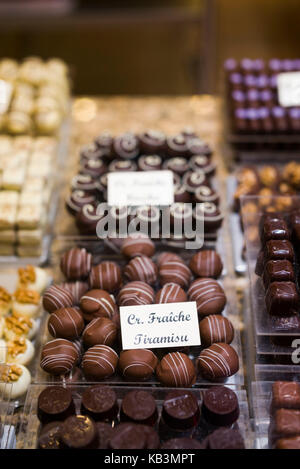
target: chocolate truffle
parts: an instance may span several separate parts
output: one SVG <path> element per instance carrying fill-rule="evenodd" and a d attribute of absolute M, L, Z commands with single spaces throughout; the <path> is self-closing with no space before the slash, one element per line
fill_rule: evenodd
<path fill-rule="evenodd" d="M 142 281 L 150 284 L 151 285 L 155 284 L 157 279 L 157 267 L 149 257 L 143 256 L 139 256 L 134 258 L 129 261 L 124 270 L 124 275 L 131 281 Z"/>
<path fill-rule="evenodd" d="M 77 349 L 73 342 L 65 339 L 54 339 L 43 346 L 41 354 L 41 360 L 40 365 L 42 369 L 48 373 L 55 375 L 63 375 L 69 373 L 80 357 Z"/>
<path fill-rule="evenodd" d="M 291 450 L 296 450 L 300 449 L 300 436 L 296 436 L 294 437 L 286 438 L 282 438 L 276 441 L 276 449 Z"/>
<path fill-rule="evenodd" d="M 218 206 L 219 204 L 220 199 L 218 193 L 208 186 L 207 185 L 203 185 L 199 187 L 198 187 L 194 193 L 194 202 L 197 203 L 212 203 Z"/>
<path fill-rule="evenodd" d="M 171 205 L 169 209 L 170 215 L 170 223 L 174 234 L 183 237 L 183 232 L 186 233 L 188 229 L 192 230 L 192 222 L 193 212 L 191 204 L 183 203 L 178 202 Z"/>
<path fill-rule="evenodd" d="M 82 310 L 85 314 L 85 318 L 91 320 L 97 317 L 106 317 L 111 318 L 115 311 L 115 303 L 112 297 L 106 291 L 98 289 L 94 289 L 89 291 L 81 297 L 80 306 Z"/>
<path fill-rule="evenodd" d="M 207 185 L 207 182 L 205 174 L 203 171 L 198 170 L 198 171 L 191 172 L 191 171 L 186 173 L 183 178 L 183 182 L 185 186 L 190 193 L 195 193 L 196 190 L 200 187 L 204 185 Z"/>
<path fill-rule="evenodd" d="M 294 269 L 290 261 L 286 260 L 269 260 L 265 265 L 263 276 L 263 282 L 266 289 L 270 283 L 278 281 L 290 281 L 295 282 L 295 274 Z"/>
<path fill-rule="evenodd" d="M 119 368 L 121 372 L 125 378 L 140 380 L 146 380 L 150 378 L 155 371 L 157 364 L 158 360 L 154 353 L 150 350 L 144 349 L 134 349 L 120 352 L 119 364 Z"/>
<path fill-rule="evenodd" d="M 81 297 L 89 290 L 89 286 L 87 282 L 81 281 L 77 281 L 73 282 L 63 282 L 60 286 L 70 292 L 73 296 L 75 305 L 79 305 Z"/>
<path fill-rule="evenodd" d="M 296 313 L 297 309 L 299 305 L 299 296 L 294 282 L 286 281 L 288 282 L 274 282 L 270 284 L 267 290 L 265 300 L 268 313 L 272 315 L 281 316 L 288 316 Z"/>
<path fill-rule="evenodd" d="M 81 190 L 74 190 L 66 200 L 66 206 L 69 212 L 73 215 L 74 215 L 80 211 L 84 205 L 96 203 L 96 197 L 95 195 L 85 191 Z"/>
<path fill-rule="evenodd" d="M 188 147 L 188 155 L 191 156 L 196 155 L 203 156 L 201 155 L 210 156 L 212 155 L 212 150 L 209 144 L 197 137 L 196 138 L 192 138 L 188 139 L 187 145 Z"/>
<path fill-rule="evenodd" d="M 270 240 L 289 240 L 290 238 L 290 232 L 286 223 L 283 219 L 275 219 L 271 220 L 266 220 L 263 226 L 262 237 L 262 241 L 265 243 Z"/>
<path fill-rule="evenodd" d="M 160 211 L 158 207 L 147 205 L 137 207 L 136 212 L 136 219 L 141 232 L 145 235 L 151 232 L 151 235 L 154 231 L 156 233 L 158 232 L 160 217 Z"/>
<path fill-rule="evenodd" d="M 138 140 L 134 134 L 128 132 L 113 139 L 113 152 L 116 157 L 123 159 L 127 159 L 131 160 L 137 157 L 139 153 L 139 145 Z"/>
<path fill-rule="evenodd" d="M 66 419 L 69 415 L 75 414 L 75 406 L 72 398 L 72 394 L 69 389 L 62 386 L 47 386 L 39 395 L 37 405 L 37 414 L 39 419 L 43 424 L 47 423 L 51 421 L 62 421 Z"/>
<path fill-rule="evenodd" d="M 196 371 L 192 361 L 186 354 L 179 352 L 171 352 L 163 357 L 160 363 L 157 365 L 156 372 L 157 377 L 161 384 L 172 387 L 189 387 L 193 385 L 196 381 Z"/>
<path fill-rule="evenodd" d="M 88 449 L 97 448 L 98 438 L 96 426 L 93 420 L 86 416 L 80 415 L 76 415 L 67 418 L 63 423 L 61 431 L 61 438 L 63 446 L 68 449 Z"/>
<path fill-rule="evenodd" d="M 98 223 L 103 217 L 103 215 L 98 213 L 98 208 L 97 210 L 98 205 L 97 203 L 93 204 L 84 205 L 81 209 L 76 215 L 75 222 L 78 229 L 81 234 L 85 235 L 89 235 L 96 236 L 97 232 L 96 233 Z"/>
<path fill-rule="evenodd" d="M 84 146 L 80 149 L 80 160 L 83 161 L 87 161 L 91 159 L 92 159 L 96 160 L 101 158 L 102 156 L 102 152 L 96 143 L 95 144 L 94 142 Z"/>
<path fill-rule="evenodd" d="M 138 161 L 138 166 L 141 171 L 156 171 L 161 169 L 162 162 L 162 158 L 160 156 L 156 155 L 149 155 L 147 156 L 141 156 Z"/>
<path fill-rule="evenodd" d="M 219 209 L 214 203 L 208 202 L 203 203 L 199 204 L 194 208 L 193 213 L 193 219 L 197 227 L 197 222 L 203 223 L 205 233 L 215 232 L 217 230 L 222 226 L 223 220 L 223 216 Z"/>
<path fill-rule="evenodd" d="M 132 258 L 138 256 L 144 256 L 151 257 L 154 255 L 155 249 L 154 243 L 146 236 L 138 235 L 131 236 L 125 239 L 122 244 L 121 251 L 124 256 L 128 258 Z"/>
<path fill-rule="evenodd" d="M 180 134 L 175 136 L 167 138 L 166 145 L 166 150 L 169 156 L 172 157 L 182 157 L 186 155 L 187 153 L 188 147 L 187 145 L 188 139 L 184 136 Z"/>
<path fill-rule="evenodd" d="M 150 129 L 138 135 L 140 146 L 141 151 L 146 154 L 152 154 L 159 153 L 163 151 L 165 147 L 166 138 L 164 134 L 162 132 Z"/>
<path fill-rule="evenodd" d="M 62 422 L 56 421 L 58 422 L 49 422 L 49 423 L 42 427 L 38 439 L 38 448 L 47 450 L 54 449 L 61 449 L 61 434 Z"/>
<path fill-rule="evenodd" d="M 200 317 L 204 317 L 209 315 L 213 315 L 220 314 L 223 310 L 226 304 L 226 296 L 224 291 L 220 284 L 216 280 L 204 278 L 193 281 L 188 291 L 188 297 L 190 301 L 196 301 L 197 305 L 197 310 Z"/>
<path fill-rule="evenodd" d="M 178 203 L 191 203 L 192 199 L 191 195 L 188 191 L 185 185 L 179 185 L 174 188 L 174 200 L 175 204 Z"/>
<path fill-rule="evenodd" d="M 152 304 L 154 301 L 154 291 L 152 287 L 146 283 L 139 281 L 130 282 L 123 287 L 120 291 L 117 298 L 117 302 L 119 306 L 128 306 L 143 305 Z"/>
<path fill-rule="evenodd" d="M 239 430 L 236 428 L 221 427 L 210 434 L 207 438 L 207 449 L 218 449 L 225 450 L 230 449 L 234 450 L 241 449 L 245 449 L 245 446 L 243 438 Z"/>
<path fill-rule="evenodd" d="M 185 449 L 203 449 L 201 443 L 194 439 L 186 437 L 183 437 L 179 438 L 174 438 L 166 441 L 161 445 L 161 449 L 180 449 L 178 450 Z"/>
<path fill-rule="evenodd" d="M 265 259 L 266 261 L 271 260 L 283 260 L 285 259 L 290 261 L 293 262 L 294 258 L 294 252 L 293 247 L 290 241 L 288 240 L 272 240 L 267 242 L 264 249 Z"/>
<path fill-rule="evenodd" d="M 167 261 L 163 263 L 159 270 L 159 281 L 162 286 L 168 283 L 175 283 L 182 287 L 187 287 L 189 284 L 192 275 L 190 270 L 183 262 L 179 261 L 174 261 L 170 260 L 172 261 Z"/>
<path fill-rule="evenodd" d="M 167 262 L 171 261 L 175 261 L 184 262 L 184 260 L 178 255 L 172 252 L 163 252 L 158 256 L 157 263 L 158 267 L 160 268 Z"/>
<path fill-rule="evenodd" d="M 103 156 L 110 156 L 112 147 L 113 139 L 112 135 L 108 132 L 104 132 L 99 135 L 99 136 L 95 138 L 94 142 L 97 147 L 101 150 Z"/>
<path fill-rule="evenodd" d="M 216 251 L 210 250 L 203 250 L 193 255 L 191 259 L 189 264 L 190 268 L 195 275 L 199 277 L 206 277 L 217 278 L 221 275 L 223 268 L 223 264 L 221 259 L 219 255 Z"/>
<path fill-rule="evenodd" d="M 174 172 L 180 176 L 181 176 L 187 172 L 189 168 L 189 164 L 187 159 L 182 157 L 177 156 L 173 158 L 166 160 L 163 166 L 164 169 L 173 171 Z"/>
<path fill-rule="evenodd" d="M 237 354 L 235 350 L 229 345 L 225 343 L 216 343 L 205 349 L 201 352 L 197 360 L 198 369 L 202 377 L 210 381 L 217 381 L 233 375 L 238 372 L 239 368 L 239 359 Z"/>
<path fill-rule="evenodd" d="M 118 161 L 120 160 L 115 160 L 111 162 L 109 166 L 109 172 L 131 171 L 135 171 L 137 170 L 137 166 L 135 162 L 130 160 Z"/>
<path fill-rule="evenodd" d="M 219 426 L 230 426 L 238 419 L 239 415 L 239 405 L 237 397 L 235 393 L 230 389 L 223 386 L 214 386 L 209 389 L 205 391 L 203 396 L 202 411 L 202 415 L 206 421 L 214 425 Z"/>
<path fill-rule="evenodd" d="M 185 292 L 178 284 L 172 283 L 167 283 L 156 294 L 155 299 L 155 303 L 159 304 L 168 303 L 173 303 L 186 302 L 187 300 L 187 296 Z"/>
<path fill-rule="evenodd" d="M 110 438 L 111 438 L 114 432 L 114 428 L 109 423 L 101 422 L 96 422 L 96 426 L 99 438 L 98 449 L 108 449 L 109 445 Z"/>
<path fill-rule="evenodd" d="M 72 308 L 61 308 L 52 313 L 49 318 L 48 323 L 48 329 L 50 334 L 54 337 L 62 338 L 70 340 L 73 340 L 79 337 L 84 328 L 84 321 L 79 309 L 77 308 Z"/>
<path fill-rule="evenodd" d="M 189 391 L 182 391 L 176 390 L 168 393 L 163 403 L 162 416 L 163 420 L 171 428 L 184 430 L 192 427 L 197 425 L 200 416 L 200 412 L 197 399 L 193 393 Z"/>
<path fill-rule="evenodd" d="M 156 422 L 158 417 L 158 413 L 155 399 L 149 392 L 141 390 L 134 390 L 127 393 L 123 399 L 121 407 L 121 412 L 120 417 L 122 421 L 131 421 L 134 423 L 143 424 L 153 426 Z"/>
<path fill-rule="evenodd" d="M 74 302 L 74 298 L 71 292 L 64 288 L 58 285 L 52 285 L 48 288 L 47 288 L 43 296 L 43 307 L 48 313 L 52 313 L 58 309 L 65 307 L 69 307 L 73 306 Z"/>
<path fill-rule="evenodd" d="M 118 406 L 116 392 L 115 394 L 114 390 L 107 386 L 95 385 L 96 386 L 91 386 L 84 390 L 82 395 L 81 406 L 81 412 L 83 415 L 87 415 L 96 421 L 105 420 L 110 421 L 114 420 L 117 416 L 118 412 Z"/>
<path fill-rule="evenodd" d="M 97 195 L 98 191 L 98 182 L 96 181 L 89 175 L 78 174 L 72 179 L 71 186 L 73 191 L 75 190 L 79 190 L 87 192 L 92 194 Z"/>
<path fill-rule="evenodd" d="M 84 248 L 73 248 L 63 254 L 61 258 L 60 265 L 61 270 L 68 280 L 80 280 L 87 277 L 91 269 L 91 264 L 92 258 L 91 254 L 87 252 Z"/>
<path fill-rule="evenodd" d="M 190 168 L 194 171 L 199 171 L 199 170 L 203 171 L 206 176 L 209 177 L 213 176 L 216 170 L 216 164 L 212 163 L 209 157 L 205 155 L 194 155 L 189 161 Z"/>
<path fill-rule="evenodd" d="M 223 342 L 229 344 L 231 343 L 234 337 L 234 329 L 232 324 L 230 320 L 226 318 L 219 315 L 211 315 L 204 318 L 200 323 L 200 328 L 201 344 L 206 347 L 210 346 L 214 343 L 218 343 Z"/>
<path fill-rule="evenodd" d="M 148 449 L 158 449 L 160 445 L 160 442 L 158 433 L 151 427 L 147 425 L 143 425 L 139 424 L 139 428 L 140 430 L 144 435 L 146 439 L 146 444 L 145 448 Z"/>
<path fill-rule="evenodd" d="M 286 381 L 278 381 L 273 383 L 272 388 L 272 403 L 271 405 L 273 409 L 275 408 L 296 409 L 300 410 L 300 385 L 298 382 Z"/>
<path fill-rule="evenodd" d="M 116 342 L 118 329 L 115 323 L 111 320 L 105 317 L 97 317 L 90 322 L 86 327 L 83 332 L 82 336 L 83 342 L 86 347 L 91 347 L 95 345 L 105 345 L 112 346 Z"/>
<path fill-rule="evenodd" d="M 83 162 L 80 168 L 80 174 L 89 175 L 94 179 L 95 179 L 99 178 L 102 174 L 106 173 L 107 169 L 106 165 L 104 163 L 101 159 L 90 159 L 84 162 Z"/>
<path fill-rule="evenodd" d="M 111 376 L 114 374 L 118 363 L 118 356 L 116 352 L 111 348 L 105 345 L 95 345 L 87 350 L 83 356 L 82 363 L 82 368 L 86 379 L 93 381 L 97 381 L 102 380 Z"/>
<path fill-rule="evenodd" d="M 120 287 L 121 281 L 121 269 L 115 262 L 105 261 L 100 264 L 92 267 L 89 277 L 89 284 L 92 289 L 98 289 L 105 290 L 109 292 L 113 292 Z"/>
<path fill-rule="evenodd" d="M 145 449 L 147 442 L 147 437 L 145 433 L 141 431 L 140 425 L 132 423 L 123 423 L 115 427 L 112 435 L 109 440 L 109 447 L 112 449 Z"/>

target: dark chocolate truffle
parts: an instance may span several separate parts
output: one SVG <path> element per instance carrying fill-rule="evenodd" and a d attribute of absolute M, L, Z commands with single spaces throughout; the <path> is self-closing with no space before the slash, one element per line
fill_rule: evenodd
<path fill-rule="evenodd" d="M 263 280 L 265 288 L 268 288 L 269 284 L 273 282 L 282 281 L 290 281 L 295 282 L 295 274 L 293 266 L 290 261 L 286 260 L 269 260 L 265 265 L 263 276 Z"/>
<path fill-rule="evenodd" d="M 213 203 L 218 206 L 220 198 L 217 192 L 213 190 L 213 189 L 206 185 L 201 185 L 203 186 L 198 187 L 194 193 L 194 202 L 197 203 Z"/>
<path fill-rule="evenodd" d="M 293 262 L 294 258 L 294 252 L 293 247 L 290 241 L 288 240 L 271 240 L 266 243 L 264 251 L 265 255 L 265 259 L 266 261 L 271 260 L 283 260 L 285 259 L 290 261 Z"/>
<path fill-rule="evenodd" d="M 77 349 L 73 342 L 69 341 L 65 339 L 54 339 L 43 346 L 41 354 L 41 360 L 40 365 L 42 369 L 48 373 L 56 375 L 65 374 L 69 373 L 80 357 Z"/>
<path fill-rule="evenodd" d="M 89 291 L 81 297 L 80 306 L 82 310 L 85 314 L 85 318 L 91 320 L 97 317 L 106 317 L 111 318 L 115 311 L 115 303 L 113 299 L 109 294 L 109 293 L 103 290 L 94 289 Z"/>
<path fill-rule="evenodd" d="M 141 156 L 138 161 L 138 166 L 140 170 L 145 171 L 153 171 L 160 170 L 161 168 L 162 163 L 162 159 L 160 156 L 156 155 L 149 155 L 147 156 Z"/>
<path fill-rule="evenodd" d="M 114 432 L 114 428 L 109 423 L 101 422 L 96 422 L 96 426 L 99 438 L 98 449 L 108 449 L 109 445 L 110 438 L 111 438 Z"/>
<path fill-rule="evenodd" d="M 225 450 L 230 449 L 234 450 L 239 449 L 245 449 L 244 441 L 239 429 L 235 428 L 221 427 L 210 434 L 207 439 L 207 449 L 218 449 Z"/>
<path fill-rule="evenodd" d="M 119 306 L 128 306 L 143 305 L 152 304 L 154 301 L 154 291 L 152 287 L 146 283 L 139 281 L 130 282 L 123 287 L 120 291 L 117 298 L 117 302 Z"/>
<path fill-rule="evenodd" d="M 64 288 L 58 285 L 51 285 L 45 292 L 43 296 L 43 307 L 48 313 L 52 313 L 58 309 L 65 307 L 69 307 L 73 306 L 74 302 L 74 298 L 71 292 Z"/>
<path fill-rule="evenodd" d="M 130 262 L 125 266 L 124 273 L 127 278 L 132 281 L 142 281 L 150 284 L 151 285 L 155 284 L 157 279 L 157 267 L 149 257 L 143 256 L 139 256 L 130 260 Z"/>
<path fill-rule="evenodd" d="M 82 336 L 83 342 L 86 347 L 91 347 L 95 345 L 106 345 L 111 346 L 116 342 L 118 329 L 115 323 L 111 320 L 105 317 L 99 317 L 92 320 L 86 327 L 83 332 Z"/>
<path fill-rule="evenodd" d="M 85 191 L 79 190 L 74 190 L 66 200 L 66 206 L 69 212 L 73 215 L 74 215 L 80 211 L 84 205 L 91 204 L 92 204 L 96 201 L 96 197 L 95 195 Z"/>
<path fill-rule="evenodd" d="M 67 388 L 60 386 L 48 386 L 39 394 L 37 406 L 37 412 L 39 420 L 43 423 L 46 423 L 52 421 L 61 421 L 65 419 L 69 416 L 75 413 L 75 406 L 72 397 L 71 391 Z"/>
<path fill-rule="evenodd" d="M 203 449 L 201 443 L 194 439 L 186 437 L 182 437 L 180 438 L 174 438 L 166 441 L 161 445 L 161 449 Z"/>
<path fill-rule="evenodd" d="M 140 148 L 143 153 L 149 154 L 153 154 L 162 152 L 164 150 L 166 138 L 164 134 L 162 132 L 150 129 L 138 135 L 139 142 L 140 144 Z"/>
<path fill-rule="evenodd" d="M 286 223 L 283 219 L 275 219 L 271 220 L 266 220 L 263 226 L 262 239 L 264 243 L 265 243 L 270 240 L 289 240 L 290 238 L 290 232 Z"/>
<path fill-rule="evenodd" d="M 109 156 L 111 152 L 112 142 L 113 144 L 113 139 L 112 135 L 108 132 L 104 132 L 99 135 L 99 136 L 95 138 L 94 142 L 98 149 L 99 148 L 101 150 L 103 155 L 105 156 Z"/>
<path fill-rule="evenodd" d="M 44 449 L 48 450 L 53 449 L 61 449 L 61 434 L 62 422 L 56 421 L 50 422 L 44 426 L 42 428 L 39 435 L 38 440 L 38 449 Z"/>
<path fill-rule="evenodd" d="M 209 157 L 205 155 L 195 155 L 190 159 L 189 163 L 192 170 L 196 171 L 200 170 L 204 172 L 207 177 L 211 177 L 215 172 L 216 168 L 216 164 L 212 163 Z"/>
<path fill-rule="evenodd" d="M 193 393 L 189 391 L 176 391 L 176 390 L 168 393 L 163 403 L 162 417 L 165 423 L 169 426 L 175 429 L 181 429 L 181 430 L 190 428 L 196 425 L 200 417 L 200 413 L 197 399 Z"/>
<path fill-rule="evenodd" d="M 154 255 L 155 249 L 154 243 L 146 236 L 138 235 L 132 235 L 124 240 L 121 249 L 122 254 L 128 258 L 132 258 L 138 256 L 144 256 L 151 257 Z"/>
<path fill-rule="evenodd" d="M 68 280 L 80 280 L 87 277 L 91 269 L 91 264 L 92 258 L 91 254 L 87 252 L 85 248 L 73 248 L 63 254 L 61 258 L 60 264 L 61 270 L 64 274 Z"/>
<path fill-rule="evenodd" d="M 218 343 L 223 342 L 229 344 L 231 343 L 234 337 L 234 329 L 232 324 L 230 320 L 222 316 L 218 315 L 211 315 L 204 318 L 200 323 L 200 330 L 201 342 L 203 346 L 208 347 L 214 343 Z"/>
<path fill-rule="evenodd" d="M 79 174 L 73 177 L 71 184 L 72 190 L 80 190 L 91 193 L 96 195 L 98 191 L 98 183 L 89 175 L 87 175 Z"/>
<path fill-rule="evenodd" d="M 190 387 L 195 383 L 196 379 L 196 371 L 192 361 L 186 354 L 179 352 L 173 352 L 164 356 L 160 363 L 157 366 L 156 371 L 157 377 L 161 384 L 172 387 Z"/>
<path fill-rule="evenodd" d="M 176 283 L 182 287 L 187 287 L 189 284 L 192 275 L 190 269 L 186 266 L 184 262 L 178 261 L 174 261 L 165 261 L 159 270 L 159 280 L 161 285 L 165 285 L 167 283 Z"/>
<path fill-rule="evenodd" d="M 191 172 L 187 172 L 184 176 L 183 178 L 183 182 L 185 186 L 190 193 L 195 193 L 196 190 L 200 187 L 207 184 L 207 182 L 205 174 L 203 171 L 198 170 L 198 171 Z"/>
<path fill-rule="evenodd" d="M 155 299 L 155 303 L 161 304 L 164 303 L 174 303 L 183 302 L 187 301 L 187 296 L 185 292 L 178 284 L 172 283 L 167 283 L 156 294 Z"/>
<path fill-rule="evenodd" d="M 180 185 L 174 188 L 174 202 L 177 203 L 191 203 L 192 199 L 191 194 L 190 194 L 185 186 L 186 185 Z"/>
<path fill-rule="evenodd" d="M 56 338 L 57 337 L 66 339 L 73 340 L 79 337 L 84 328 L 84 321 L 79 309 L 77 308 L 61 308 L 52 313 L 49 318 L 48 323 L 48 329 L 51 335 Z"/>
<path fill-rule="evenodd" d="M 169 156 L 174 157 L 181 157 L 186 155 L 188 147 L 187 146 L 188 139 L 183 135 L 179 134 L 172 137 L 167 138 L 166 145 L 166 150 Z"/>
<path fill-rule="evenodd" d="M 96 345 L 88 349 L 88 350 L 84 355 L 82 361 L 82 367 L 84 374 L 86 378 L 92 381 L 97 381 L 102 380 L 111 376 L 115 373 L 118 361 L 118 356 L 116 352 L 111 348 L 105 345 Z"/>
<path fill-rule="evenodd" d="M 109 440 L 109 447 L 112 449 L 145 449 L 147 442 L 147 438 L 145 433 L 140 430 L 140 425 L 132 423 L 122 423 L 116 426 Z"/>
<path fill-rule="evenodd" d="M 137 167 L 136 163 L 133 161 L 129 160 L 125 160 L 119 161 L 120 160 L 115 160 L 111 162 L 109 166 L 109 172 L 131 171 L 136 171 Z"/>
<path fill-rule="evenodd" d="M 285 316 L 289 316 L 296 313 L 297 309 L 299 305 L 299 296 L 294 282 L 287 281 L 289 282 L 274 282 L 270 284 L 267 290 L 265 300 L 268 313 L 272 315 Z"/>
<path fill-rule="evenodd" d="M 121 420 L 125 421 L 126 420 L 131 421 L 135 423 L 143 424 L 153 426 L 156 422 L 158 417 L 158 413 L 155 399 L 149 392 L 141 390 L 134 390 L 127 393 L 123 399 L 121 407 Z"/>
<path fill-rule="evenodd" d="M 206 202 L 197 205 L 193 211 L 193 219 L 197 222 L 202 222 L 204 227 L 204 232 L 207 233 L 213 232 L 217 230 L 222 226 L 223 220 L 223 216 L 218 207 L 214 203 L 210 202 Z"/>
<path fill-rule="evenodd" d="M 203 396 L 202 411 L 202 415 L 206 421 L 214 425 L 219 426 L 230 426 L 238 419 L 239 415 L 239 405 L 237 397 L 235 393 L 230 389 L 223 386 L 214 386 L 209 389 L 205 391 Z"/>
<path fill-rule="evenodd" d="M 143 425 L 139 424 L 139 428 L 140 430 L 144 435 L 146 439 L 146 444 L 145 448 L 148 449 L 158 449 L 160 445 L 159 435 L 158 434 L 154 429 L 154 428 L 147 425 Z"/>
<path fill-rule="evenodd" d="M 113 292 L 120 287 L 121 281 L 121 270 L 119 266 L 114 262 L 109 261 L 105 261 L 100 264 L 92 267 L 89 277 L 89 284 L 92 289 L 98 289 L 105 290 L 109 292 Z"/>
<path fill-rule="evenodd" d="M 96 236 L 97 232 L 96 233 L 98 223 L 104 215 L 98 213 L 98 208 L 97 210 L 98 204 L 96 203 L 94 204 L 90 204 L 84 205 L 81 209 L 76 215 L 75 223 L 80 233 L 84 235 L 89 235 Z"/>
<path fill-rule="evenodd" d="M 211 156 L 212 154 L 212 150 L 210 146 L 204 141 L 197 137 L 196 138 L 192 138 L 188 139 L 188 154 L 192 156 L 193 155 L 197 155 L 202 156 L 200 155 Z"/>
<path fill-rule="evenodd" d="M 226 304 L 226 296 L 224 291 L 220 284 L 216 280 L 204 278 L 202 278 L 194 281 L 191 285 L 188 291 L 188 296 L 190 301 L 196 301 L 197 305 L 197 310 L 200 317 L 207 316 L 213 314 L 220 314 L 223 310 Z"/>
<path fill-rule="evenodd" d="M 80 415 L 75 415 L 67 418 L 64 422 L 62 426 L 61 433 L 61 437 L 62 443 L 66 448 L 71 449 L 88 449 L 97 448 L 98 438 L 96 426 L 93 420 L 86 416 Z"/>
<path fill-rule="evenodd" d="M 223 268 L 223 264 L 221 259 L 219 255 L 216 251 L 210 250 L 203 250 L 193 255 L 191 259 L 189 264 L 190 268 L 195 275 L 199 277 L 206 277 L 217 278 L 221 275 Z"/>
<path fill-rule="evenodd" d="M 95 179 L 99 178 L 102 174 L 106 173 L 107 169 L 106 165 L 104 163 L 101 159 L 90 159 L 84 162 L 83 162 L 80 168 L 80 174 L 89 175 L 94 179 Z"/>
<path fill-rule="evenodd" d="M 237 354 L 235 350 L 229 345 L 225 343 L 216 343 L 205 349 L 201 352 L 197 360 L 198 369 L 202 377 L 210 381 L 214 381 L 228 377 L 233 375 L 238 372 L 239 368 L 239 359 Z"/>
<path fill-rule="evenodd" d="M 125 378 L 141 380 L 146 380 L 150 378 L 155 371 L 158 361 L 156 356 L 151 350 L 143 349 L 134 349 L 120 352 L 119 367 L 121 372 Z"/>
<path fill-rule="evenodd" d="M 96 386 L 91 386 L 86 389 L 85 390 L 82 395 L 81 408 L 81 413 L 88 416 L 92 418 L 96 421 L 103 420 L 107 420 L 111 421 L 117 417 L 118 411 L 118 406 L 116 393 L 110 387 L 106 386 L 94 385 Z"/>
<path fill-rule="evenodd" d="M 132 159 L 136 158 L 139 153 L 139 144 L 136 136 L 129 132 L 122 134 L 118 137 L 114 138 L 113 143 L 113 151 L 115 155 L 119 158 L 124 159 Z"/>

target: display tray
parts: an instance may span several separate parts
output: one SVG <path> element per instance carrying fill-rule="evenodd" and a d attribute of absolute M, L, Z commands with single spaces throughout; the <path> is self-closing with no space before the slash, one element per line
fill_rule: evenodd
<path fill-rule="evenodd" d="M 33 449 L 37 448 L 37 439 L 40 423 L 37 416 L 37 400 L 40 393 L 46 386 L 45 384 L 34 384 L 30 386 L 27 396 L 21 421 L 20 430 L 17 436 L 17 449 Z M 249 413 L 246 392 L 242 390 L 235 391 L 238 398 L 240 410 L 240 415 L 233 427 L 239 429 L 244 439 L 246 448 L 251 448 L 253 444 L 249 417 Z M 193 433 L 190 431 L 176 434 L 164 431 L 160 432 L 161 442 L 171 438 L 184 436 L 196 438 L 200 441 L 217 427 L 211 425 L 204 422 L 201 418 Z M 149 391 L 156 400 L 159 417 L 158 422 L 154 428 L 158 430 L 158 428 L 163 400 L 171 388 L 150 388 L 139 388 L 139 390 Z M 86 389 L 92 384 L 100 384 L 98 383 L 84 383 L 82 384 L 67 385 L 73 395 L 77 409 L 77 413 L 79 413 L 80 403 L 80 397 L 85 389 Z M 128 392 L 137 388 L 125 387 L 113 387 L 119 403 Z M 196 397 L 200 407 L 202 402 L 203 390 L 191 390 Z M 112 426 L 116 423 L 115 421 Z"/>
<path fill-rule="evenodd" d="M 14 447 L 16 443 L 15 436 L 15 431 L 14 427 L 11 422 L 11 418 L 13 414 L 14 410 L 14 403 L 10 399 L 12 385 L 3 381 L 1 377 L 0 382 L 1 387 L 0 390 L 0 449 L 10 449 Z M 9 368 L 6 364 L 0 363 L 0 369 L 1 375 L 5 376 L 8 374 Z"/>
<path fill-rule="evenodd" d="M 59 268 L 61 255 L 70 248 L 78 245 L 73 239 L 73 243 L 68 239 L 57 238 L 54 242 L 52 247 L 51 266 L 52 264 L 51 276 L 56 284 L 65 280 Z M 225 257 L 223 273 L 219 281 L 225 290 L 227 298 L 227 304 L 222 314 L 234 322 L 234 317 L 238 314 L 237 303 L 235 293 L 230 277 L 226 275 L 227 269 Z M 99 242 L 84 241 L 80 246 L 86 248 L 89 252 L 93 253 L 93 264 L 97 264 L 105 260 L 109 260 L 117 262 L 122 268 L 126 263 L 125 259 L 118 254 L 103 254 L 96 249 Z M 240 361 L 240 368 L 238 373 L 228 378 L 223 382 L 217 384 L 222 384 L 238 386 L 243 386 L 244 383 L 242 350 L 240 336 L 240 332 L 235 329 L 235 336 L 232 345 L 237 351 Z M 33 381 L 37 382 L 54 381 L 53 377 L 44 372 L 37 363 L 36 372 L 33 377 Z M 116 374 L 115 376 L 106 380 L 107 383 L 127 385 L 133 384 L 133 382 L 125 381 L 120 375 Z M 40 343 L 43 344 L 52 339 L 48 331 L 47 324 L 47 319 L 45 319 L 44 328 L 40 337 Z M 192 360 L 196 359 L 202 349 L 201 347 L 190 347 L 189 355 Z M 215 384 L 215 383 L 207 381 L 198 376 L 195 387 L 201 387 Z M 185 251 L 181 251 L 182 256 L 187 262 L 194 252 Z M 147 385 L 151 386 L 153 385 L 158 386 L 159 382 L 154 378 L 147 381 Z M 161 251 L 158 249 L 153 258 L 154 261 Z M 135 381 L 134 385 L 141 385 L 141 381 Z M 156 285 L 153 290 L 158 290 L 160 286 Z M 220 252 L 221 257 L 224 259 L 224 253 Z M 164 349 L 161 349 L 161 356 Z M 165 249 L 161 248 L 162 252 Z"/>

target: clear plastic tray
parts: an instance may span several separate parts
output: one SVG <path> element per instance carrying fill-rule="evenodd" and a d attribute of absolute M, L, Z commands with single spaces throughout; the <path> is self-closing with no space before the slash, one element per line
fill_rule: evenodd
<path fill-rule="evenodd" d="M 14 403 L 10 401 L 10 397 L 12 385 L 4 381 L 4 388 L 0 392 L 0 420 L 1 424 L 0 437 L 0 449 L 10 449 L 15 447 L 15 432 L 14 427 L 11 420 L 14 410 Z M 8 374 L 9 370 L 9 366 L 0 362 L 0 371 L 4 376 Z"/>
<path fill-rule="evenodd" d="M 37 446 L 37 436 L 40 423 L 37 417 L 37 400 L 40 393 L 45 387 L 45 384 L 34 384 L 30 386 L 24 408 L 23 417 L 21 422 L 20 431 L 17 437 L 17 448 L 22 449 L 35 449 Z M 246 392 L 242 390 L 235 391 L 239 401 L 240 411 L 240 415 L 237 424 L 244 438 L 246 448 L 251 448 L 253 444 L 251 432 L 247 399 Z M 160 418 L 162 403 L 170 388 L 139 388 L 143 390 L 150 392 L 156 400 Z M 94 383 L 82 383 L 84 384 L 68 385 L 71 390 L 75 400 L 80 401 L 80 396 L 84 390 Z M 123 387 L 112 387 L 117 395 L 119 403 L 128 392 L 137 388 Z M 203 438 L 207 433 L 203 426 L 198 425 L 197 430 L 198 438 Z M 198 390 L 191 390 L 197 398 L 200 406 L 202 401 L 202 391 Z M 168 439 L 168 435 L 164 435 L 161 440 Z M 182 434 L 177 435 L 182 437 Z"/>

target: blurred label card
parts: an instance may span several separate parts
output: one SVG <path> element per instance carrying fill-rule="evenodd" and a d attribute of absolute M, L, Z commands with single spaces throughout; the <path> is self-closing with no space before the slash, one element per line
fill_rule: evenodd
<path fill-rule="evenodd" d="M 6 113 L 10 104 L 11 99 L 12 95 L 12 86 L 10 83 L 3 80 L 0 80 L 0 114 L 2 114 Z"/>
<path fill-rule="evenodd" d="M 174 193 L 173 172 L 166 170 L 164 171 L 117 172 L 109 173 L 108 176 L 108 205 L 115 206 L 138 206 L 145 205 L 166 206 L 174 203 Z"/>
<path fill-rule="evenodd" d="M 278 96 L 279 104 L 284 107 L 300 106 L 300 72 L 290 72 L 278 74 L 277 78 Z"/>
<path fill-rule="evenodd" d="M 122 340 L 123 350 L 138 349 L 169 348 L 181 346 L 197 346 L 201 344 L 197 309 L 196 302 L 184 302 L 180 303 L 158 304 L 151 305 L 120 307 L 120 316 Z"/>

